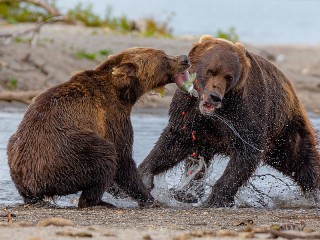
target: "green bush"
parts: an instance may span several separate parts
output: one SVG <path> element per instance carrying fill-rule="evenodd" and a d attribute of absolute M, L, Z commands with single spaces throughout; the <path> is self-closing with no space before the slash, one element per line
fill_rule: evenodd
<path fill-rule="evenodd" d="M 226 39 L 233 42 L 237 42 L 239 39 L 239 37 L 237 33 L 236 32 L 234 27 L 230 27 L 227 32 L 220 30 L 217 31 L 216 36 L 216 37 Z"/>
<path fill-rule="evenodd" d="M 53 17 L 43 9 L 39 7 L 29 4 L 17 1 L 11 0 L 7 0 L 9 1 L 4 1 L 0 2 L 0 17 L 6 19 L 8 23 L 15 24 L 13 23 L 24 22 L 36 22 L 40 20 L 45 20 L 51 17 Z M 49 3 L 54 6 L 54 4 L 53 0 Z"/>
<path fill-rule="evenodd" d="M 89 27 L 106 27 L 113 30 L 125 33 L 135 31 L 137 30 L 134 22 L 125 16 L 119 17 L 114 17 L 112 14 L 112 7 L 108 5 L 106 10 L 106 14 L 104 18 L 102 18 L 93 11 L 93 4 L 85 4 L 79 3 L 74 8 L 69 10 L 66 15 L 68 20 L 71 22 L 80 22 Z M 52 16 L 43 9 L 35 5 L 17 1 L 15 0 L 5 0 L 0 3 L 0 18 L 5 19 L 8 23 L 29 22 L 34 22 L 46 20 Z M 141 34 L 145 36 L 160 36 L 171 37 L 171 31 L 169 27 L 169 22 L 171 19 L 170 17 L 163 23 L 158 22 L 152 18 L 145 18 L 146 28 Z M 55 0 L 44 0 L 50 5 L 56 7 Z"/>
<path fill-rule="evenodd" d="M 82 3 L 80 3 L 76 5 L 74 9 L 69 10 L 67 14 L 68 18 L 72 21 L 78 21 L 83 23 L 87 26 L 94 27 L 101 27 L 104 25 L 103 22 L 98 15 L 95 14 L 92 9 L 94 5 L 90 4 L 86 5 L 88 6 L 83 6 Z"/>
<path fill-rule="evenodd" d="M 143 31 L 143 35 L 148 36 L 160 36 L 171 37 L 171 31 L 168 26 L 167 22 L 161 23 L 156 22 L 154 19 L 150 18 L 149 18 L 144 19 L 144 20 L 146 24 L 146 28 L 144 32 Z"/>

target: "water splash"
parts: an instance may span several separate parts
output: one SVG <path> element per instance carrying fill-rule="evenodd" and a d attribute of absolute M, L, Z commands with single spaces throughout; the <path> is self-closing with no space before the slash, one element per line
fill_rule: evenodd
<path fill-rule="evenodd" d="M 290 179 L 272 168 L 265 166 L 260 166 L 256 173 L 250 180 L 248 184 L 239 191 L 235 198 L 235 208 L 249 207 L 260 208 L 282 209 L 285 208 L 300 208 L 304 209 L 309 208 L 320 208 L 320 203 L 318 200 L 320 197 L 320 193 L 319 191 L 309 195 L 303 195 L 297 185 Z M 212 164 L 207 168 L 205 176 L 202 182 L 203 186 L 199 183 L 195 184 L 204 189 L 203 195 L 198 203 L 184 203 L 177 201 L 170 190 L 174 188 L 181 189 L 181 187 L 186 188 L 185 184 L 189 179 L 185 175 L 186 170 L 184 164 L 180 164 L 166 174 L 162 174 L 156 177 L 155 182 L 156 188 L 151 192 L 155 198 L 171 207 L 190 207 L 201 206 L 202 202 L 208 197 L 211 191 L 211 188 L 223 172 L 229 160 L 221 156 L 217 156 Z M 192 183 L 193 179 L 189 182 Z"/>
<path fill-rule="evenodd" d="M 217 118 L 227 125 L 238 138 L 244 143 L 256 150 L 260 152 L 264 152 L 264 150 L 263 149 L 259 149 L 252 144 L 242 138 L 241 136 L 232 124 L 231 122 L 219 115 L 214 113 L 213 111 L 212 113 L 208 115 L 213 116 Z"/>

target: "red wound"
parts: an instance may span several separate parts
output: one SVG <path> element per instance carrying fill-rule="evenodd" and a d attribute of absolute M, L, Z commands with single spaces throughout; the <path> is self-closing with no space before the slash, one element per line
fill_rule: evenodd
<path fill-rule="evenodd" d="M 195 131 L 192 131 L 192 140 L 195 141 L 197 139 L 195 135 Z"/>

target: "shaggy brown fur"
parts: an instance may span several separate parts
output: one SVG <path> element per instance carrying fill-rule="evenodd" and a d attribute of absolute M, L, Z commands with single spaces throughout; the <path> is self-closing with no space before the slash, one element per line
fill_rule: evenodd
<path fill-rule="evenodd" d="M 174 57 L 166 55 L 163 51 L 147 48 L 133 48 L 124 51 L 118 55 L 112 56 L 94 70 L 85 71 L 75 75 L 69 81 L 48 90 L 37 97 L 27 110 L 17 130 L 9 140 L 7 153 L 11 176 L 19 192 L 26 203 L 36 203 L 46 197 L 60 196 L 82 191 L 78 205 L 80 207 L 87 207 L 95 205 L 109 205 L 101 200 L 104 192 L 108 186 L 115 182 L 142 206 L 152 200 L 141 180 L 132 156 L 133 132 L 130 117 L 131 110 L 137 99 L 145 93 L 155 88 L 173 82 L 175 75 L 189 67 L 187 56 Z"/>
<path fill-rule="evenodd" d="M 255 171 L 261 162 L 273 167 L 294 180 L 301 188 L 303 192 L 312 191 L 319 187 L 320 162 L 315 133 L 297 97 L 291 84 L 284 74 L 268 61 L 254 54 L 247 52 L 242 44 L 236 44 L 220 39 L 214 39 L 209 36 L 203 36 L 200 41 L 194 45 L 189 54 L 192 67 L 191 71 L 197 73 L 198 82 L 195 87 L 199 90 L 200 99 L 194 98 L 177 91 L 172 101 L 169 113 L 170 117 L 168 124 L 152 151 L 141 164 L 139 168 L 148 187 L 152 188 L 154 175 L 164 172 L 189 156 L 193 153 L 204 158 L 208 162 L 217 154 L 228 156 L 230 160 L 222 176 L 216 182 L 209 197 L 205 202 L 205 206 L 216 207 L 231 206 L 234 202 L 234 197 L 240 188 L 245 184 Z"/>

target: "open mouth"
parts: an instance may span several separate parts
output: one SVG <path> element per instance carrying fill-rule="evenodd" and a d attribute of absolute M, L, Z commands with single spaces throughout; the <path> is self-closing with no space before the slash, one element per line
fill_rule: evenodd
<path fill-rule="evenodd" d="M 186 64 L 182 64 L 184 67 L 181 71 L 177 73 L 174 77 L 170 78 L 169 79 L 163 86 L 159 86 L 159 87 L 153 89 L 152 91 L 161 96 L 162 98 L 164 95 L 165 85 L 169 83 L 173 83 L 175 82 L 178 86 L 182 86 L 189 78 L 189 74 L 187 70 L 190 66 L 190 64 L 188 63 Z"/>
<path fill-rule="evenodd" d="M 175 82 L 177 82 L 178 79 L 180 79 L 180 81 L 186 81 L 189 73 L 188 70 L 191 66 L 189 61 L 185 62 L 184 62 L 179 65 L 181 66 L 179 71 L 178 72 L 174 77 Z"/>
<path fill-rule="evenodd" d="M 187 70 L 185 70 L 180 72 L 174 76 L 174 82 L 178 85 L 176 86 L 180 86 L 182 85 L 187 81 L 188 77 L 186 71 Z"/>
<path fill-rule="evenodd" d="M 209 114 L 213 113 L 215 109 L 215 105 L 212 103 L 205 101 L 201 101 L 200 104 L 200 110 L 202 114 Z"/>

